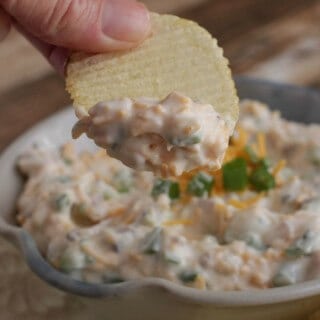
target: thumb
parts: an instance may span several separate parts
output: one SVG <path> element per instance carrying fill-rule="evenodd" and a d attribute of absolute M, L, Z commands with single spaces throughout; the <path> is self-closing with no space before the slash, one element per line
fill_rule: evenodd
<path fill-rule="evenodd" d="M 136 45 L 147 37 L 150 31 L 150 25 L 149 14 L 144 5 L 134 0 L 48 0 L 44 1 L 32 0 L 0 0 L 0 5 L 26 30 L 31 34 L 45 42 L 62 47 L 89 52 L 100 52 L 112 50 L 117 50 L 130 48 Z"/>

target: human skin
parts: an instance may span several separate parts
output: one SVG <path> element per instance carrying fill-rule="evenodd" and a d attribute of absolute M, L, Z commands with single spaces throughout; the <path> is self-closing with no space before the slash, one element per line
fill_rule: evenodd
<path fill-rule="evenodd" d="M 128 49 L 137 45 L 150 34 L 150 21 L 149 12 L 143 4 L 134 0 L 48 0 L 44 1 L 34 0 L 0 0 L 0 40 L 5 38 L 13 25 L 40 51 L 60 74 L 64 74 L 65 67 L 70 51 L 77 50 L 94 53 Z"/>

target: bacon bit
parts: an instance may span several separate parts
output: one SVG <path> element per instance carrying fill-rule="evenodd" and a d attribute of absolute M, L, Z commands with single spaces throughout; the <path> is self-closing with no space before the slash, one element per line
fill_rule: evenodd
<path fill-rule="evenodd" d="M 142 258 L 141 256 L 135 253 L 129 253 L 129 258 L 134 262 L 139 262 L 137 263 L 141 262 Z"/>
<path fill-rule="evenodd" d="M 265 196 L 265 194 L 264 193 L 260 193 L 260 194 L 252 198 L 245 200 L 239 200 L 233 199 L 229 200 L 228 204 L 233 206 L 234 207 L 238 209 L 246 209 L 254 205 L 255 204 Z"/>
<path fill-rule="evenodd" d="M 249 253 L 248 252 L 243 252 L 241 255 L 242 259 L 246 264 L 250 259 L 251 258 Z"/>
<path fill-rule="evenodd" d="M 274 167 L 273 172 L 274 177 L 276 178 L 277 176 L 283 168 L 287 165 L 287 161 L 285 160 L 280 160 L 276 166 Z"/>
<path fill-rule="evenodd" d="M 172 220 L 164 222 L 163 225 L 164 226 L 168 226 L 168 227 L 170 226 L 183 225 L 187 226 L 192 225 L 194 224 L 194 220 L 188 219 L 175 219 L 177 220 Z"/>
<path fill-rule="evenodd" d="M 194 130 L 192 126 L 187 126 L 183 128 L 183 130 L 184 134 L 189 135 L 191 135 L 192 134 Z"/>
<path fill-rule="evenodd" d="M 261 132 L 260 131 L 257 135 L 258 149 L 258 153 L 260 157 L 261 158 L 265 158 L 267 154 L 266 147 L 266 143 L 265 134 Z"/>
<path fill-rule="evenodd" d="M 133 223 L 136 218 L 137 217 L 136 212 L 133 212 L 127 216 L 123 221 L 125 224 L 129 224 Z"/>
<path fill-rule="evenodd" d="M 127 112 L 124 110 L 119 110 L 116 112 L 116 116 L 120 119 L 124 119 L 127 115 Z"/>
<path fill-rule="evenodd" d="M 263 279 L 258 273 L 255 273 L 250 276 L 250 283 L 257 287 L 262 288 L 260 289 L 267 288 L 267 285 Z"/>
<path fill-rule="evenodd" d="M 113 218 L 118 217 L 123 215 L 125 211 L 125 208 L 121 207 L 122 208 L 118 208 L 108 213 L 107 218 Z"/>
<path fill-rule="evenodd" d="M 159 105 L 156 105 L 153 109 L 155 113 L 155 114 L 159 114 L 160 115 L 164 113 L 164 109 L 162 105 L 158 104 Z"/>

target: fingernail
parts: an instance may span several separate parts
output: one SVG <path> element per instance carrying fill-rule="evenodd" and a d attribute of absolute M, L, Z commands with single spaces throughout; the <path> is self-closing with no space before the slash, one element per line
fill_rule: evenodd
<path fill-rule="evenodd" d="M 149 13 L 145 6 L 138 2 L 130 0 L 107 0 L 103 9 L 102 26 L 103 31 L 107 36 L 117 40 L 131 42 L 138 42 L 143 40 L 150 32 L 150 18 Z"/>
<path fill-rule="evenodd" d="M 70 53 L 68 49 L 63 48 L 59 47 L 53 47 L 53 48 L 48 58 L 49 61 L 54 68 L 58 71 L 60 75 L 65 76 L 66 67 L 69 57 Z"/>

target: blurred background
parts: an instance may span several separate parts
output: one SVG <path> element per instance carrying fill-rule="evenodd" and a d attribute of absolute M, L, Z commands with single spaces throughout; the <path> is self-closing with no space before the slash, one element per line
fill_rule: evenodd
<path fill-rule="evenodd" d="M 233 73 L 284 82 L 320 88 L 320 0 L 146 0 L 142 1 L 152 10 L 163 13 L 173 13 L 196 21 L 210 31 L 218 40 L 230 62 Z M 0 151 L 18 135 L 39 120 L 70 103 L 69 99 L 64 89 L 64 81 L 58 77 L 37 51 L 16 32 L 12 31 L 8 38 L 0 44 L 0 68 L 2 76 L 0 78 Z"/>

